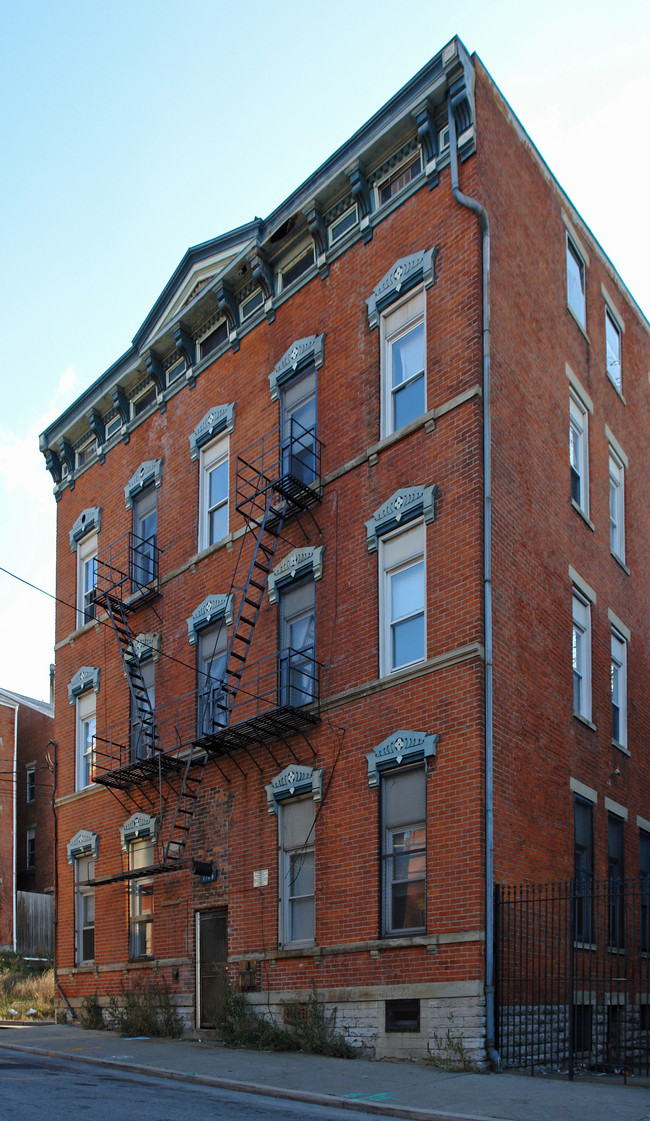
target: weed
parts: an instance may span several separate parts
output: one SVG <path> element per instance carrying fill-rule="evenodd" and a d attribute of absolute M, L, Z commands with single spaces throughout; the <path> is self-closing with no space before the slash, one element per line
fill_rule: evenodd
<path fill-rule="evenodd" d="M 42 1019 L 54 1019 L 54 977 L 53 970 L 34 969 L 18 955 L 7 952 L 0 955 L 0 1018 L 9 1020 Z"/>
<path fill-rule="evenodd" d="M 449 1023 L 444 1036 L 434 1030 L 429 1048 L 429 1062 L 433 1065 L 449 1071 L 465 1071 L 471 1069 L 472 1065 L 467 1054 L 463 1032 L 453 1033 L 454 1013 L 449 1013 L 447 1018 Z"/>
<path fill-rule="evenodd" d="M 83 1028 L 87 1030 L 103 1030 L 106 1026 L 104 1022 L 103 1015 L 97 992 L 82 998 L 79 1016 L 80 1023 Z"/>
<path fill-rule="evenodd" d="M 121 997 L 110 996 L 108 1007 L 108 1020 L 111 1028 L 118 1031 L 124 1036 L 157 1036 L 176 1038 L 183 1034 L 183 1022 L 177 1011 L 167 984 L 164 980 L 160 982 L 150 981 L 135 981 L 129 989 L 122 986 Z"/>
<path fill-rule="evenodd" d="M 357 1054 L 340 1031 L 336 1030 L 336 1012 L 327 1014 L 314 989 L 307 1002 L 288 1002 L 284 1004 L 284 1026 L 280 1026 L 270 1014 L 266 1015 L 250 1004 L 246 997 L 228 986 L 224 990 L 218 1002 L 215 1017 L 215 1025 L 225 1046 L 264 1050 L 297 1051 L 351 1058 Z"/>

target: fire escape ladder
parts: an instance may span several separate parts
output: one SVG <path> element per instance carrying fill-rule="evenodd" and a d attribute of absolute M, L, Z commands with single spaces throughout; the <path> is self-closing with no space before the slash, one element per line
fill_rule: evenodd
<path fill-rule="evenodd" d="M 144 758 L 150 756 L 155 749 L 160 750 L 153 709 L 140 667 L 140 663 L 124 606 L 120 599 L 108 593 L 103 593 L 101 601 L 105 605 L 116 636 L 133 706 L 132 727 L 136 722 L 140 732 L 138 742 L 131 745 L 136 758 Z"/>
<path fill-rule="evenodd" d="M 190 831 L 193 817 L 200 791 L 207 758 L 205 751 L 195 758 L 196 748 L 193 744 L 186 758 L 177 800 L 163 852 L 163 862 L 171 868 L 179 864 L 182 858 Z"/>
<path fill-rule="evenodd" d="M 247 657 L 252 642 L 255 627 L 273 564 L 278 538 L 283 522 L 273 505 L 274 497 L 273 491 L 270 487 L 266 493 L 266 500 L 260 520 L 253 517 L 255 508 L 262 510 L 261 504 L 254 504 L 247 520 L 247 529 L 257 529 L 257 535 L 246 581 L 243 586 L 237 584 L 237 567 L 231 584 L 231 593 L 238 596 L 238 605 L 234 628 L 227 650 L 226 667 L 227 690 L 224 707 L 229 715 L 234 706 L 239 685 L 243 676 Z"/>

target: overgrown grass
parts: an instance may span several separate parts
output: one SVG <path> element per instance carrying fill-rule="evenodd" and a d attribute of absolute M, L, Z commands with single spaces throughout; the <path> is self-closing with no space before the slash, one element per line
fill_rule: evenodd
<path fill-rule="evenodd" d="M 54 973 L 52 969 L 35 968 L 18 955 L 4 951 L 0 956 L 0 1019 L 16 1022 L 30 1020 L 54 1020 Z"/>
<path fill-rule="evenodd" d="M 121 997 L 110 996 L 107 1011 L 107 1026 L 113 1030 L 119 1031 L 123 1036 L 152 1036 L 174 1038 L 181 1036 L 183 1031 L 183 1022 L 177 1011 L 167 984 L 163 981 L 135 981 L 130 988 L 122 987 Z"/>
<path fill-rule="evenodd" d="M 215 1026 L 225 1046 L 264 1050 L 285 1051 L 299 1051 L 354 1059 L 356 1052 L 336 1026 L 336 1010 L 328 1014 L 314 989 L 307 1002 L 285 1002 L 284 1007 L 284 1026 L 279 1025 L 272 1015 L 261 1012 L 250 1003 L 243 994 L 227 986 L 219 1000 L 215 1017 Z"/>

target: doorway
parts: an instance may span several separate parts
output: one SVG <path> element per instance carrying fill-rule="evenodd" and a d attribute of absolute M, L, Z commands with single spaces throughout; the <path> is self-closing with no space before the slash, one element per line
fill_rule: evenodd
<path fill-rule="evenodd" d="M 219 998 L 227 983 L 227 910 L 223 909 L 196 912 L 197 967 L 197 1026 L 202 1029 L 214 1026 L 216 1011 Z"/>

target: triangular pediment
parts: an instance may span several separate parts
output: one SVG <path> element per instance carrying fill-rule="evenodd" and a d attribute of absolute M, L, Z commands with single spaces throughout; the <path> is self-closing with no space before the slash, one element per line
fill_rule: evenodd
<path fill-rule="evenodd" d="M 254 244 L 258 230 L 256 222 L 189 249 L 166 285 L 133 341 L 138 350 L 142 351 L 180 317 L 184 308 L 191 317 L 192 306 L 205 288 L 227 272 L 232 264 L 250 245 Z"/>

